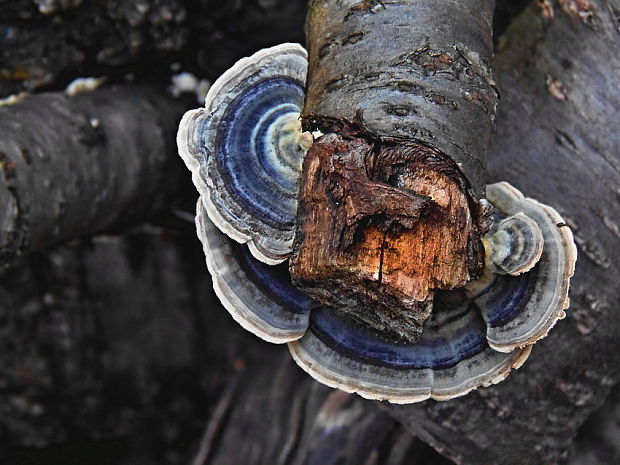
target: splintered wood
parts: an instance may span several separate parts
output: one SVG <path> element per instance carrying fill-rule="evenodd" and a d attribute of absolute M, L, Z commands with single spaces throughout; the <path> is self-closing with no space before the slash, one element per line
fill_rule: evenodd
<path fill-rule="evenodd" d="M 300 192 L 295 253 L 291 261 L 290 270 L 295 284 L 317 300 L 378 331 L 387 339 L 414 342 L 419 338 L 424 323 L 430 314 L 434 292 L 439 289 L 451 289 L 462 286 L 475 276 L 482 260 L 478 232 L 456 166 L 429 148 L 413 143 L 378 144 L 363 138 L 329 134 L 317 141 L 308 153 L 304 163 Z"/>

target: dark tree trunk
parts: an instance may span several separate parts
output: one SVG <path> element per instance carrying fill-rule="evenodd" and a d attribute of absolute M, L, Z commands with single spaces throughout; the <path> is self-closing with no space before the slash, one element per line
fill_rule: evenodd
<path fill-rule="evenodd" d="M 386 406 L 390 412 L 420 437 L 461 464 L 552 464 L 562 462 L 567 456 L 578 429 L 594 409 L 600 406 L 612 385 L 618 382 L 620 374 L 620 327 L 616 307 L 620 298 L 618 259 L 620 206 L 618 202 L 620 137 L 617 130 L 620 101 L 616 79 L 620 72 L 620 1 L 586 1 L 538 2 L 523 14 L 500 41 L 495 70 L 502 98 L 496 133 L 491 143 L 490 172 L 493 180 L 508 180 L 528 195 L 556 207 L 574 230 L 579 249 L 577 268 L 571 287 L 571 304 L 565 320 L 560 322 L 547 338 L 536 344 L 527 363 L 500 385 L 475 392 L 464 398 L 442 403 L 431 402 L 407 407 Z"/>
<path fill-rule="evenodd" d="M 618 438 L 620 431 L 620 385 L 616 385 L 604 404 L 588 418 L 581 428 L 574 444 L 575 454 L 569 465 L 595 465 L 620 463 L 620 442 Z"/>

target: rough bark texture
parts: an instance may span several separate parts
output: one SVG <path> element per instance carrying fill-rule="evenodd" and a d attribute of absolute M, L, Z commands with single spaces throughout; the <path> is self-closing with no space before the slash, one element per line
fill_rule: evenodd
<path fill-rule="evenodd" d="M 397 1 L 316 0 L 310 2 L 306 28 L 309 57 L 309 73 L 303 120 L 306 127 L 317 127 L 325 132 L 333 132 L 330 119 L 356 121 L 377 137 L 413 139 L 438 150 L 458 163 L 478 198 L 483 196 L 486 182 L 484 165 L 497 102 L 497 95 L 491 73 L 493 0 L 469 0 L 456 2 L 447 0 Z"/>
<path fill-rule="evenodd" d="M 143 86 L 124 85 L 107 87 L 71 97 L 63 93 L 50 93 L 27 97 L 19 103 L 0 107 L 0 267 L 25 250 L 39 250 L 48 245 L 108 229 L 121 223 L 128 224 L 155 211 L 159 202 L 175 183 L 178 164 L 171 156 L 174 152 L 174 133 L 179 118 L 185 108 L 184 101 L 175 101 L 161 90 Z"/>
<path fill-rule="evenodd" d="M 618 260 L 620 228 L 616 219 L 620 214 L 618 199 L 620 137 L 617 131 L 620 102 L 615 76 L 620 75 L 620 56 L 617 52 L 620 41 L 620 2 L 591 0 L 586 2 L 550 1 L 533 6 L 516 21 L 500 44 L 495 70 L 502 98 L 497 133 L 493 138 L 489 168 L 492 180 L 507 180 L 527 194 L 557 208 L 574 230 L 580 253 L 571 287 L 571 303 L 566 319 L 560 322 L 547 338 L 536 344 L 528 363 L 501 384 L 446 403 L 428 403 L 407 407 L 389 407 L 390 412 L 419 436 L 461 464 L 556 464 L 565 460 L 579 428 L 590 413 L 602 403 L 610 388 L 620 377 L 620 327 L 616 309 L 620 298 Z"/>
<path fill-rule="evenodd" d="M 319 0 L 310 2 L 307 26 L 309 73 L 302 123 L 306 130 L 319 130 L 329 135 L 318 139 L 309 151 L 304 167 L 299 202 L 295 252 L 290 267 L 295 284 L 325 304 L 340 309 L 392 340 L 417 341 L 430 312 L 435 291 L 460 287 L 478 276 L 484 259 L 479 238 L 484 228 L 477 200 L 484 194 L 484 164 L 497 98 L 488 63 L 491 55 L 491 20 L 494 1 L 439 2 L 399 1 L 392 2 Z"/>
<path fill-rule="evenodd" d="M 595 465 L 620 463 L 620 385 L 616 385 L 603 406 L 590 416 L 587 421 L 581 428 L 575 442 L 575 456 L 570 460 L 570 465 Z"/>

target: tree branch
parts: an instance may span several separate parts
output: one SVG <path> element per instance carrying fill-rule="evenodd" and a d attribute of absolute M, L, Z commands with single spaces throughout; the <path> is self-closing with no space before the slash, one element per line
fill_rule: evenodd
<path fill-rule="evenodd" d="M 103 88 L 71 97 L 63 93 L 50 93 L 28 97 L 20 103 L 0 107 L 0 265 L 4 265 L 26 250 L 39 250 L 48 245 L 101 231 L 142 218 L 157 208 L 165 192 L 170 191 L 175 179 L 173 167 L 178 165 L 175 157 L 174 136 L 179 117 L 185 106 L 182 101 L 175 101 L 163 92 L 146 86 L 117 85 Z"/>
<path fill-rule="evenodd" d="M 456 289 L 481 275 L 484 251 L 480 238 L 485 231 L 479 201 L 484 196 L 486 152 L 498 98 L 490 70 L 493 0 L 446 1 L 405 1 L 399 2 L 318 0 L 310 2 L 306 28 L 309 57 L 307 90 L 302 117 L 303 129 L 324 132 L 309 150 L 302 169 L 295 243 L 290 269 L 294 284 L 318 301 L 341 312 L 391 340 L 415 342 L 420 338 L 425 321 L 429 318 L 435 291 Z"/>

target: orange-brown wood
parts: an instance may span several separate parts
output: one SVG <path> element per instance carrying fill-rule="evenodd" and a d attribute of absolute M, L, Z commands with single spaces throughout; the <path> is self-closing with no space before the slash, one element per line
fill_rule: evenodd
<path fill-rule="evenodd" d="M 343 137 L 331 134 L 317 141 L 307 155 L 303 169 L 295 255 L 291 261 L 291 273 L 296 284 L 313 297 L 384 333 L 388 338 L 415 341 L 421 333 L 424 322 L 430 314 L 433 296 L 437 289 L 451 289 L 462 286 L 474 277 L 482 259 L 477 230 L 468 199 L 454 166 L 429 148 L 409 143 L 381 147 L 378 151 L 376 145 L 364 139 Z"/>

